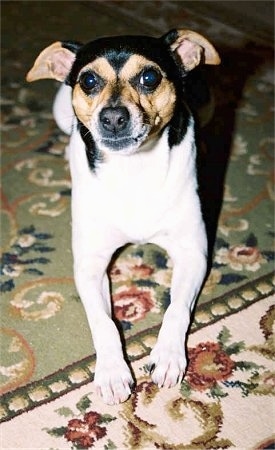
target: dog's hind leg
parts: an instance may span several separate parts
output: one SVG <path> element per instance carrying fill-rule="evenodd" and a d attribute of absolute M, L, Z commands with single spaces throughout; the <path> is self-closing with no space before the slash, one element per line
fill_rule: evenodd
<path fill-rule="evenodd" d="M 53 114 L 56 122 L 59 128 L 66 134 L 71 135 L 72 131 L 73 124 L 75 119 L 75 114 L 72 105 L 72 88 L 69 86 L 63 83 L 58 90 L 54 101 L 53 108 Z"/>
<path fill-rule="evenodd" d="M 53 108 L 53 112 L 54 118 L 58 126 L 65 134 L 70 135 L 72 134 L 73 128 L 77 126 L 77 122 L 74 111 L 72 105 L 72 91 L 71 87 L 63 83 L 58 90 L 54 101 Z M 68 161 L 70 158 L 70 147 L 68 144 L 65 148 L 65 157 Z"/>

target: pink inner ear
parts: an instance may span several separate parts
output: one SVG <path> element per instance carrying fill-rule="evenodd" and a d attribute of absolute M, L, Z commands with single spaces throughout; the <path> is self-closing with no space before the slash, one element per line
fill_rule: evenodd
<path fill-rule="evenodd" d="M 52 71 L 55 75 L 63 79 L 65 79 L 67 76 L 72 66 L 73 62 L 75 58 L 75 55 L 66 49 L 62 49 L 62 50 L 57 51 L 52 55 L 52 59 L 51 63 Z"/>
<path fill-rule="evenodd" d="M 198 50 L 199 46 L 197 44 L 190 41 L 186 39 L 184 39 L 177 48 L 176 50 L 182 61 L 184 66 L 188 66 L 193 65 L 196 60 L 198 57 Z"/>

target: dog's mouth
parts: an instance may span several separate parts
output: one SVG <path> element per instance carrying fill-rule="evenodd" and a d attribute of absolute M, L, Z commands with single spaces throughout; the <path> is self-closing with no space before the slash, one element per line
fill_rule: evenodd
<path fill-rule="evenodd" d="M 101 136 L 97 141 L 98 146 L 104 150 L 115 152 L 119 152 L 121 154 L 131 154 L 138 150 L 139 148 L 145 141 L 147 139 L 149 130 L 145 126 L 141 133 L 135 136 L 130 135 L 122 136 L 113 136 L 111 137 Z"/>

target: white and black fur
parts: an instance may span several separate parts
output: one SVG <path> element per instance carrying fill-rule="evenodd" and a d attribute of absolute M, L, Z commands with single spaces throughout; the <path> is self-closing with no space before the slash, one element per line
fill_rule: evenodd
<path fill-rule="evenodd" d="M 130 370 L 124 359 L 119 333 L 113 321 L 107 268 L 115 251 L 126 244 L 153 243 L 166 250 L 172 261 L 171 302 L 165 313 L 156 344 L 150 355 L 148 363 L 153 381 L 159 386 L 172 386 L 181 381 L 186 369 L 185 341 L 192 310 L 205 276 L 207 263 L 207 240 L 198 193 L 196 170 L 196 144 L 194 119 L 187 103 L 186 74 L 200 64 L 219 64 L 218 54 L 209 42 L 197 33 L 184 30 L 173 30 L 160 38 L 137 36 L 127 36 L 98 39 L 85 45 L 67 41 L 54 43 L 40 54 L 28 75 L 28 81 L 44 78 L 53 78 L 63 82 L 54 103 L 54 115 L 60 128 L 71 135 L 68 149 L 72 182 L 72 240 L 75 282 L 86 312 L 97 355 L 94 381 L 99 393 L 108 405 L 125 401 L 130 395 L 134 381 Z"/>

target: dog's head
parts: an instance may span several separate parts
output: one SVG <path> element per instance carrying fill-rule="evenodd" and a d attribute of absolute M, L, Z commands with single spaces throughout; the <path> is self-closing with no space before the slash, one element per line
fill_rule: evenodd
<path fill-rule="evenodd" d="M 203 37 L 197 33 L 185 30 L 173 30 L 160 38 L 141 36 L 108 37 L 99 39 L 84 45 L 72 42 L 57 42 L 48 47 L 39 55 L 27 76 L 28 82 L 44 78 L 52 78 L 68 84 L 72 87 L 72 104 L 83 132 L 81 136 L 88 136 L 96 146 L 98 151 L 103 153 L 116 151 L 125 154 L 132 154 L 151 138 L 159 134 L 171 120 L 175 113 L 177 103 L 182 95 L 184 75 L 200 64 L 219 64 L 220 60 L 215 48 Z"/>

